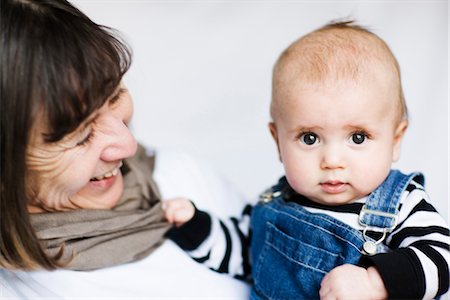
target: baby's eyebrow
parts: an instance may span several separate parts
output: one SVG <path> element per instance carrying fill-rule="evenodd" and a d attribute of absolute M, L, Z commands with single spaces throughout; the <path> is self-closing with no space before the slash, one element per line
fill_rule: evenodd
<path fill-rule="evenodd" d="M 317 131 L 322 129 L 322 127 L 318 126 L 302 126 L 300 125 L 291 130 L 290 132 L 296 133 L 297 132 L 307 132 L 311 131 L 312 132 Z"/>
<path fill-rule="evenodd" d="M 346 125 L 344 128 L 344 129 L 349 130 L 359 130 L 364 129 L 366 130 L 372 128 L 369 125 L 365 124 L 356 124 L 354 125 Z"/>

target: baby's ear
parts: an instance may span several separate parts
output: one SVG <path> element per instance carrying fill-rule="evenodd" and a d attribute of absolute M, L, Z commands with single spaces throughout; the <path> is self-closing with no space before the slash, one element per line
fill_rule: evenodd
<path fill-rule="evenodd" d="M 275 123 L 274 122 L 270 122 L 269 124 L 268 122 L 268 126 L 271 134 L 277 144 L 278 144 L 278 137 Z"/>
<path fill-rule="evenodd" d="M 406 120 L 402 120 L 397 126 L 394 133 L 393 156 L 393 160 L 394 162 L 398 160 L 400 158 L 400 154 L 401 144 L 407 128 L 408 126 L 408 121 Z"/>
<path fill-rule="evenodd" d="M 281 154 L 280 151 L 278 135 L 276 127 L 276 124 L 274 122 L 270 122 L 268 125 L 270 132 L 276 144 L 279 158 L 280 162 L 282 162 Z"/>

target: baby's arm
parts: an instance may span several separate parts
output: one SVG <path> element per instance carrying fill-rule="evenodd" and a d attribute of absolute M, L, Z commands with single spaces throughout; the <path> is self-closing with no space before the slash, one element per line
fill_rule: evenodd
<path fill-rule="evenodd" d="M 388 294 L 382 279 L 376 268 L 370 267 L 367 269 L 357 266 L 349 264 L 345 264 L 332 269 L 323 279 L 321 283 L 320 293 L 320 299 L 387 299 Z"/>
<path fill-rule="evenodd" d="M 251 270 L 249 260 L 249 239 L 251 206 L 247 205 L 239 218 L 231 217 L 227 219 L 220 219 L 215 216 L 196 208 L 192 202 L 185 198 L 176 198 L 174 199 L 164 200 L 162 207 L 167 220 L 175 226 L 170 229 L 166 236 L 172 240 L 185 251 L 195 260 L 220 273 L 227 273 L 239 279 L 248 279 L 251 274 Z"/>
<path fill-rule="evenodd" d="M 365 266 L 375 266 L 382 277 L 389 294 L 389 298 L 406 299 L 433 299 L 447 292 L 449 287 L 449 275 L 450 257 L 449 250 L 450 240 L 448 223 L 442 218 L 430 203 L 427 194 L 419 184 L 413 182 L 407 187 L 408 195 L 402 200 L 397 227 L 387 236 L 384 243 L 392 250 L 386 253 L 381 253 L 370 256 L 363 256 L 359 263 Z"/>

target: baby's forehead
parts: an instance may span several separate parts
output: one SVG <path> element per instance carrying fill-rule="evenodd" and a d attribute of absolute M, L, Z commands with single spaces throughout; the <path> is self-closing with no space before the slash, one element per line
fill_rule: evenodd
<path fill-rule="evenodd" d="M 339 79 L 343 77 L 349 77 L 356 78 L 362 76 L 366 76 L 372 73 L 374 69 L 383 70 L 388 77 L 394 77 L 398 76 L 398 70 L 396 61 L 387 45 L 378 37 L 368 32 L 356 30 L 352 28 L 345 29 L 330 29 L 322 31 L 320 30 L 307 35 L 294 42 L 280 57 L 276 65 L 274 76 L 287 80 L 291 77 L 305 81 L 321 81 L 331 78 Z"/>
<path fill-rule="evenodd" d="M 378 111 L 382 112 L 381 115 L 400 116 L 402 113 L 401 101 L 398 93 L 398 89 L 392 85 L 392 81 L 380 80 L 368 77 L 356 80 L 352 78 L 342 78 L 338 79 L 332 78 L 317 82 L 300 82 L 294 83 L 282 93 L 275 97 L 272 102 L 271 113 L 274 120 L 292 113 L 297 114 L 299 111 L 304 116 L 310 112 L 315 112 L 328 111 L 333 111 L 337 106 L 342 107 L 346 107 L 353 117 L 365 117 L 368 113 Z"/>

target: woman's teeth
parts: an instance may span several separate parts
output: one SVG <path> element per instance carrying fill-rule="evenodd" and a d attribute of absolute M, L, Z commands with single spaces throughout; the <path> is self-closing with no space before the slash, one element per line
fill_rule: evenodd
<path fill-rule="evenodd" d="M 121 164 L 112 170 L 102 175 L 91 178 L 91 181 L 98 181 L 102 180 L 106 178 L 111 178 L 109 177 L 116 176 L 118 174 L 119 170 L 122 165 L 122 162 Z"/>

